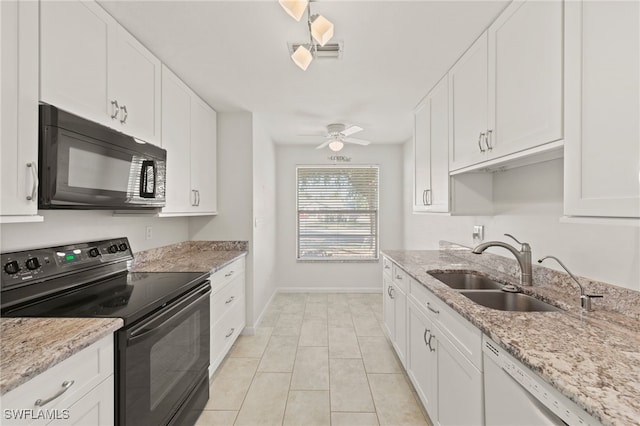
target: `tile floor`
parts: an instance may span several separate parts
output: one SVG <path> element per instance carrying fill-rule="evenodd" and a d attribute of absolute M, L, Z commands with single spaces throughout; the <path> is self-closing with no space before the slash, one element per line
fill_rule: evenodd
<path fill-rule="evenodd" d="M 382 294 L 280 293 L 275 297 L 254 336 L 240 336 L 214 376 L 210 389 L 210 399 L 196 426 L 221 425 L 430 425 L 415 393 L 382 329 Z"/>

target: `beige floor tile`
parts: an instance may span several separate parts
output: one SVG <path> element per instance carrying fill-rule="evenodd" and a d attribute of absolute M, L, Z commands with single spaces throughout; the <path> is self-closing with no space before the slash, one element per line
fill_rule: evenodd
<path fill-rule="evenodd" d="M 207 410 L 202 412 L 195 425 L 196 426 L 233 426 L 235 419 L 237 415 L 238 411 Z"/>
<path fill-rule="evenodd" d="M 299 313 L 281 313 L 275 327 L 293 327 L 302 325 L 304 314 L 304 310 Z"/>
<path fill-rule="evenodd" d="M 428 425 L 403 374 L 368 374 L 369 383 L 377 411 L 379 421 L 381 425 Z"/>
<path fill-rule="evenodd" d="M 275 327 L 273 331 L 273 336 L 299 336 L 301 331 L 301 327 L 299 324 L 298 326 L 288 327 Z"/>
<path fill-rule="evenodd" d="M 260 358 L 262 355 L 268 343 L 270 337 L 274 329 L 270 327 L 260 327 L 256 329 L 256 334 L 251 336 L 247 335 L 240 335 L 232 347 L 229 353 L 229 357 Z"/>
<path fill-rule="evenodd" d="M 273 327 L 276 325 L 281 313 L 276 311 L 270 310 L 269 309 L 262 317 L 260 324 L 261 327 Z"/>
<path fill-rule="evenodd" d="M 398 362 L 393 349 L 386 337 L 372 337 L 358 336 L 358 340 L 365 367 L 366 373 L 402 373 L 402 368 Z"/>
<path fill-rule="evenodd" d="M 298 336 L 282 336 L 272 335 L 263 355 L 258 368 L 258 372 L 292 372 L 298 343 Z"/>
<path fill-rule="evenodd" d="M 371 310 L 370 311 L 352 315 L 354 325 L 356 332 L 357 336 L 384 336 L 383 330 L 381 329 L 379 321 L 375 316 Z"/>
<path fill-rule="evenodd" d="M 247 394 L 244 402 L 238 414 L 235 424 L 252 426 L 263 425 L 281 425 L 283 421 L 291 374 L 287 373 L 263 373 L 259 372 L 256 375 Z"/>
<path fill-rule="evenodd" d="M 335 411 L 358 412 L 374 412 L 375 410 L 363 364 L 361 359 L 330 359 L 330 388 L 331 410 Z"/>
<path fill-rule="evenodd" d="M 328 346 L 328 334 L 327 321 L 314 319 L 309 320 L 305 319 L 302 324 L 300 334 L 299 346 Z"/>
<path fill-rule="evenodd" d="M 312 319 L 322 320 L 327 321 L 327 306 L 326 302 L 324 303 L 310 303 L 308 302 L 305 307 L 304 318 L 305 320 Z"/>
<path fill-rule="evenodd" d="M 379 425 L 376 413 L 358 413 L 336 412 L 331 412 L 331 422 L 332 426 L 377 426 Z"/>
<path fill-rule="evenodd" d="M 222 364 L 216 373 L 213 382 L 210 387 L 210 396 L 205 408 L 208 410 L 239 410 L 242 404 L 244 398 L 255 374 L 259 361 L 257 358 L 227 358 Z"/>
<path fill-rule="evenodd" d="M 298 347 L 291 383 L 291 390 L 329 390 L 329 372 L 328 347 Z"/>
<path fill-rule="evenodd" d="M 354 327 L 351 313 L 348 306 L 329 306 L 328 311 L 328 320 L 327 322 L 329 327 L 343 327 L 352 328 Z"/>
<path fill-rule="evenodd" d="M 283 425 L 288 426 L 320 426 L 324 425 L 328 426 L 331 425 L 329 391 L 297 391 L 291 390 L 289 394 Z"/>
<path fill-rule="evenodd" d="M 328 331 L 329 343 L 329 354 L 330 358 L 360 358 L 361 356 L 357 338 L 354 329 L 350 328 L 334 327 L 329 327 Z"/>
<path fill-rule="evenodd" d="M 308 293 L 307 296 L 306 302 L 309 303 L 322 303 L 326 304 L 328 301 L 328 293 Z"/>

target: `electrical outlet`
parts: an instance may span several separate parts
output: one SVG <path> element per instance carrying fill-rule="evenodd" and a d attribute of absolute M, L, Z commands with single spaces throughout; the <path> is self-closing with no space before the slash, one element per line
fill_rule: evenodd
<path fill-rule="evenodd" d="M 145 239 L 147 240 L 151 240 L 153 236 L 152 230 L 152 226 L 146 226 L 145 231 Z"/>
<path fill-rule="evenodd" d="M 482 225 L 475 225 L 473 229 L 473 233 L 472 235 L 474 243 L 479 243 L 483 241 L 484 239 L 484 226 Z"/>

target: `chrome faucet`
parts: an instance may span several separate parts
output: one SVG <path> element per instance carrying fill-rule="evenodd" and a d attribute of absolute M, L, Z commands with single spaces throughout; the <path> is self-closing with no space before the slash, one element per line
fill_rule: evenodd
<path fill-rule="evenodd" d="M 592 298 L 602 298 L 602 295 L 590 295 L 586 294 L 583 286 L 577 279 L 561 261 L 557 257 L 548 255 L 538 260 L 538 263 L 542 263 L 546 259 L 550 258 L 555 260 L 568 274 L 578 286 L 580 289 L 580 300 L 582 309 L 586 311 L 593 311 L 591 301 Z"/>
<path fill-rule="evenodd" d="M 504 248 L 510 251 L 515 257 L 519 264 L 521 271 L 520 284 L 524 286 L 532 286 L 532 273 L 531 250 L 529 243 L 522 243 L 510 234 L 503 234 L 511 238 L 521 245 L 521 249 L 519 250 L 512 246 L 506 243 L 498 241 L 491 241 L 480 244 L 473 249 L 471 253 L 480 254 L 490 247 L 495 246 Z"/>

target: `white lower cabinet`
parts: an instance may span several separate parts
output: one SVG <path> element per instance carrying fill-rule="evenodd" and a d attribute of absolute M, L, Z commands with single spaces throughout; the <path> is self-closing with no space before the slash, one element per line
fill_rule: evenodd
<path fill-rule="evenodd" d="M 384 296 L 383 307 L 384 329 L 392 344 L 402 364 L 406 364 L 407 332 L 407 300 L 405 283 L 407 282 L 408 276 L 394 265 L 392 266 L 393 279 L 386 272 L 383 275 Z"/>
<path fill-rule="evenodd" d="M 210 315 L 211 332 L 210 339 L 210 359 L 209 376 L 212 377 L 215 371 L 243 329 L 246 323 L 245 314 L 245 258 L 242 257 L 212 274 L 211 278 L 212 292 L 211 296 Z"/>
<path fill-rule="evenodd" d="M 394 291 L 392 279 L 384 274 L 383 279 L 383 322 L 384 330 L 388 337 L 393 342 L 395 339 L 395 308 L 392 293 Z"/>
<path fill-rule="evenodd" d="M 415 388 L 418 395 L 430 417 L 433 421 L 438 418 L 437 403 L 438 394 L 437 390 L 437 357 L 435 344 L 432 332 L 433 330 L 433 324 L 423 312 L 409 299 L 408 342 L 408 352 L 407 373 Z"/>
<path fill-rule="evenodd" d="M 80 425 L 105 426 L 114 424 L 114 336 L 109 335 L 70 357 L 2 396 L 3 425 Z M 38 400 L 42 401 L 36 406 Z"/>

